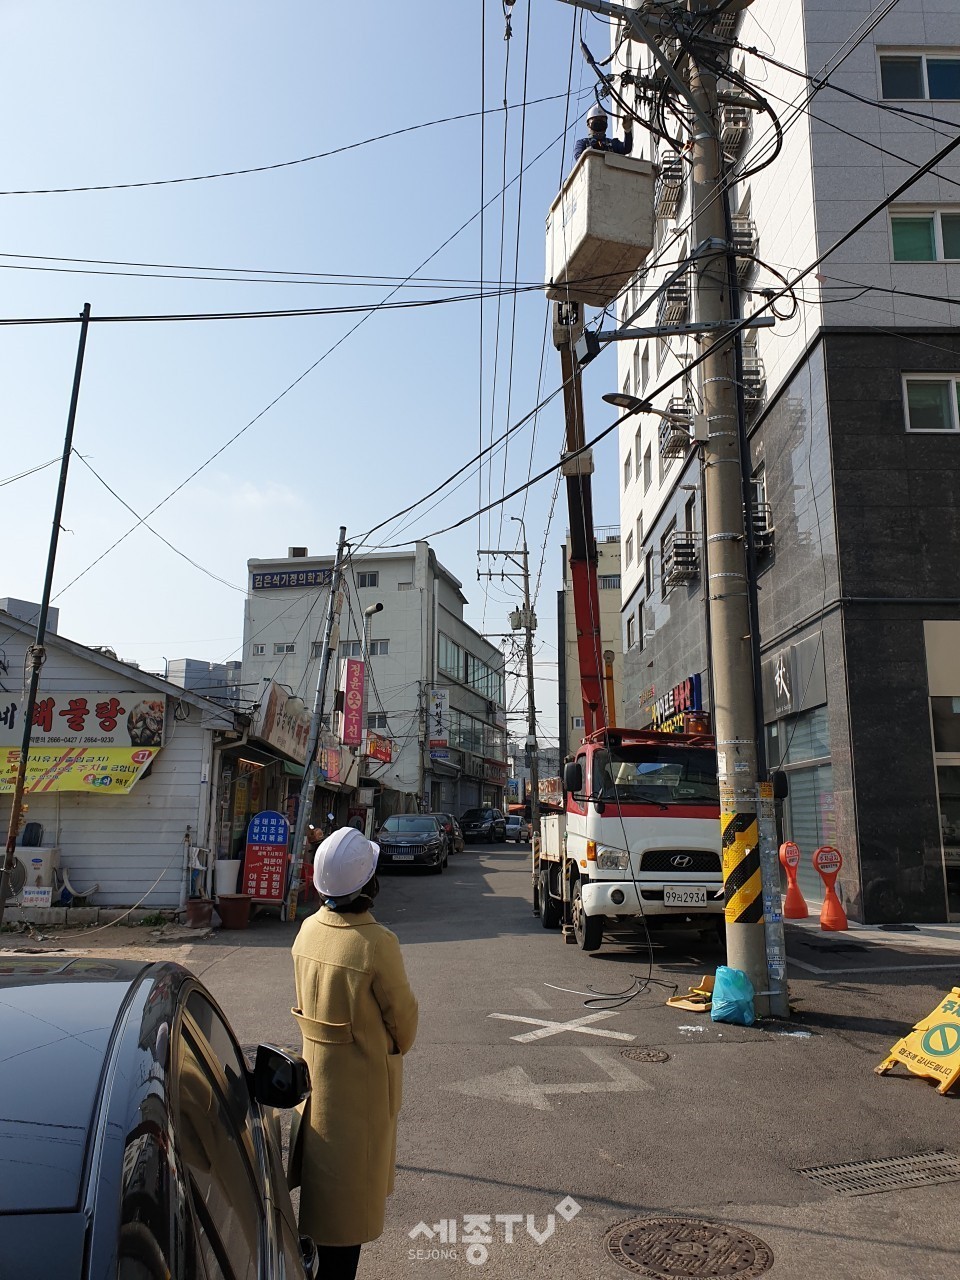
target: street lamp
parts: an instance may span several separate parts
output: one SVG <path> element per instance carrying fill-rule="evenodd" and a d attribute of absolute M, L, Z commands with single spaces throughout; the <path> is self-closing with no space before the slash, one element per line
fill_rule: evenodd
<path fill-rule="evenodd" d="M 644 412 L 656 414 L 663 418 L 672 420 L 677 419 L 679 415 L 655 408 L 649 401 L 625 393 L 615 392 L 602 395 L 602 399 L 613 406 L 625 410 L 628 415 Z"/>

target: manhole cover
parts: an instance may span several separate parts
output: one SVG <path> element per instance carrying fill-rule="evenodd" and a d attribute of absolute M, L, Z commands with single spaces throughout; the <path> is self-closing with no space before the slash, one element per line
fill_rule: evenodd
<path fill-rule="evenodd" d="M 659 1049 L 644 1047 L 636 1047 L 622 1050 L 622 1056 L 632 1061 L 644 1063 L 662 1063 L 669 1060 L 669 1054 Z"/>
<path fill-rule="evenodd" d="M 853 1196 L 905 1189 L 927 1185 L 960 1181 L 960 1159 L 947 1151 L 932 1151 L 904 1157 L 894 1157 L 812 1167 L 798 1170 L 801 1175 L 841 1195 Z"/>
<path fill-rule="evenodd" d="M 744 1231 L 721 1223 L 670 1217 L 635 1220 L 619 1225 L 608 1233 L 605 1242 L 607 1252 L 618 1264 L 650 1280 L 680 1280 L 684 1277 L 699 1277 L 703 1280 L 717 1280 L 728 1277 L 742 1280 L 763 1275 L 773 1266 L 774 1254 L 764 1242 Z"/>

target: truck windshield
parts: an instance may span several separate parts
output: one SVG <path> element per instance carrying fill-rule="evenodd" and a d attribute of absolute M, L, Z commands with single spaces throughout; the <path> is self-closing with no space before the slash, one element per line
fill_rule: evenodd
<path fill-rule="evenodd" d="M 624 745 L 595 752 L 593 760 L 593 798 L 625 804 L 648 803 L 676 805 L 718 802 L 717 764 L 715 751 L 704 748 L 663 745 Z"/>

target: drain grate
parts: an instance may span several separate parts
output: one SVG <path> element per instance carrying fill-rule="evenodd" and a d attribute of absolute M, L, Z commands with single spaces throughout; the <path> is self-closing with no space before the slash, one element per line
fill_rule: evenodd
<path fill-rule="evenodd" d="M 663 1063 L 669 1060 L 669 1054 L 662 1050 L 646 1047 L 636 1047 L 621 1050 L 622 1057 L 632 1061 L 644 1063 Z"/>
<path fill-rule="evenodd" d="M 745 1280 L 765 1274 L 773 1266 L 774 1256 L 769 1246 L 755 1236 L 728 1225 L 706 1221 L 670 1217 L 634 1220 L 619 1225 L 608 1232 L 605 1241 L 606 1252 L 619 1265 L 650 1280 L 682 1280 L 686 1277 L 717 1278 L 728 1280 Z"/>
<path fill-rule="evenodd" d="M 951 1153 L 940 1150 L 903 1157 L 894 1157 L 812 1167 L 798 1170 L 801 1175 L 840 1195 L 853 1196 L 908 1189 L 921 1186 L 960 1181 L 960 1159 Z"/>

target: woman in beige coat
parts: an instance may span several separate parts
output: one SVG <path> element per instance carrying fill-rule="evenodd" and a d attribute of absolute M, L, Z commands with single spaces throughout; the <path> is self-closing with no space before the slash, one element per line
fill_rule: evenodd
<path fill-rule="evenodd" d="M 304 1055 L 309 1065 L 312 1088 L 295 1146 L 300 1168 L 300 1230 L 319 1245 L 323 1277 L 353 1279 L 362 1243 L 376 1239 L 383 1231 L 386 1198 L 393 1189 L 397 1119 L 402 1097 L 402 1056 L 413 1046 L 419 1011 L 406 977 L 398 939 L 375 921 L 369 910 L 379 887 L 375 874 L 379 848 L 351 826 L 334 832 L 319 845 L 314 860 L 314 878 L 323 906 L 302 925 L 293 948 L 297 1001 L 293 1012 L 301 1028 Z"/>

